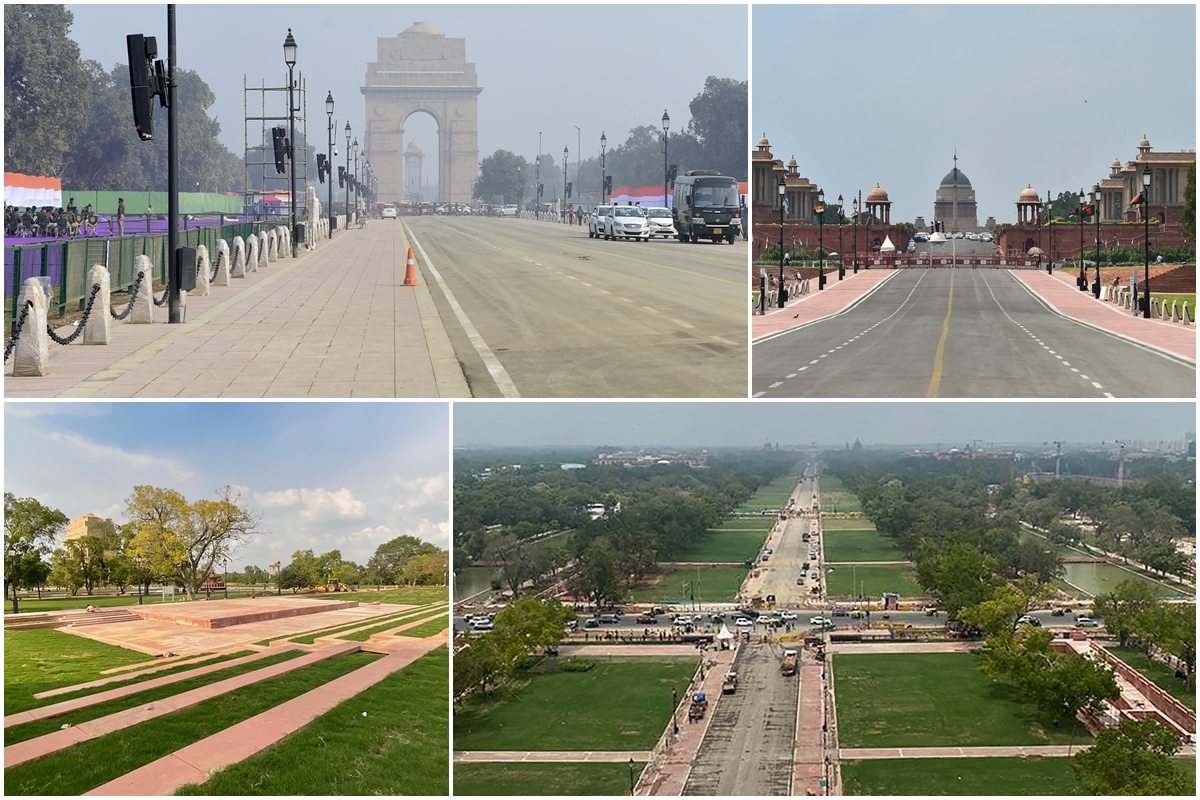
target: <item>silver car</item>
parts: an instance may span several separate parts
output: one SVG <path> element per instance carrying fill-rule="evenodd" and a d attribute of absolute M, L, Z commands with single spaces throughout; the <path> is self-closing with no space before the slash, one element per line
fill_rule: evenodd
<path fill-rule="evenodd" d="M 671 210 L 663 207 L 650 207 L 645 210 L 648 217 L 651 237 L 660 235 L 665 237 L 670 238 L 675 236 L 675 232 Z"/>
<path fill-rule="evenodd" d="M 589 238 L 600 238 L 603 234 L 605 217 L 611 208 L 611 206 L 605 205 L 595 206 L 589 215 L 588 228 L 589 226 Z"/>
<path fill-rule="evenodd" d="M 612 206 L 604 218 L 604 238 L 614 240 L 620 238 L 648 241 L 650 237 L 650 231 L 649 222 L 641 207 L 629 206 Z"/>

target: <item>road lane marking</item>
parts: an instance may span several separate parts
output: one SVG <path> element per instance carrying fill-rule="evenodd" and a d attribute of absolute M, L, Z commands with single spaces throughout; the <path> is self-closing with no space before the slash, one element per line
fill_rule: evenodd
<path fill-rule="evenodd" d="M 690 329 L 694 328 L 695 326 L 684 321 L 674 318 L 669 318 L 670 321 L 675 323 L 685 328 Z M 728 343 L 733 344 L 732 341 Z"/>
<path fill-rule="evenodd" d="M 949 321 L 951 317 L 953 292 L 954 275 L 952 270 L 948 296 L 947 313 L 944 320 L 943 328 L 935 356 L 933 374 L 927 392 L 927 398 L 937 398 L 943 367 L 944 349 L 948 334 Z"/>
<path fill-rule="evenodd" d="M 514 383 L 498 359 L 471 322 L 442 277 L 407 224 L 404 224 L 408 237 L 417 248 L 427 267 L 435 279 L 475 349 L 503 396 L 510 398 L 517 398 L 521 396 Z"/>

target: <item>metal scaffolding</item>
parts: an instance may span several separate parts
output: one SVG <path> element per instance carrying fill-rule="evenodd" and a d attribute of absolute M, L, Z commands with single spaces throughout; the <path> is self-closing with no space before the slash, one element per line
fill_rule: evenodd
<path fill-rule="evenodd" d="M 250 87 L 243 75 L 244 105 L 245 178 L 243 200 L 243 213 L 258 218 L 264 216 L 265 208 L 261 201 L 269 195 L 290 199 L 289 173 L 278 174 L 275 169 L 273 140 L 270 131 L 276 124 L 288 124 L 288 88 L 285 80 L 282 86 L 266 86 L 264 79 L 259 87 Z M 297 142 L 293 145 L 297 186 L 296 221 L 308 220 L 307 196 L 309 155 L 307 144 L 306 110 L 307 106 L 306 83 L 302 74 L 298 74 L 294 95 L 299 109 L 295 112 L 296 134 Z M 257 95 L 258 115 L 250 115 L 250 97 L 253 93 Z M 257 127 L 257 143 L 252 144 L 252 127 Z M 268 98 L 271 94 L 270 108 L 283 115 L 268 114 Z M 287 217 L 288 211 L 283 207 L 282 216 Z"/>

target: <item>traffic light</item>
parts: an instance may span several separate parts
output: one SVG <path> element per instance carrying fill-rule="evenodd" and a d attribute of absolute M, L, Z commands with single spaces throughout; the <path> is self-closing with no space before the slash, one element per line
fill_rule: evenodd
<path fill-rule="evenodd" d="M 671 164 L 669 170 L 669 182 L 673 183 L 676 180 L 678 164 Z"/>
<path fill-rule="evenodd" d="M 344 188 L 345 184 L 345 166 L 338 166 L 338 184 L 339 188 Z"/>
<path fill-rule="evenodd" d="M 612 175 L 606 175 L 604 181 L 604 191 L 607 193 L 611 193 L 612 189 Z"/>
<path fill-rule="evenodd" d="M 537 191 L 537 195 L 540 199 L 543 195 L 544 184 L 538 182 Z"/>
<path fill-rule="evenodd" d="M 572 195 L 573 182 L 568 182 L 566 189 L 566 197 L 569 199 Z"/>
<path fill-rule="evenodd" d="M 319 183 L 325 183 L 325 176 L 328 168 L 326 155 L 318 153 L 316 156 Z"/>
<path fill-rule="evenodd" d="M 286 170 L 287 150 L 287 145 L 286 128 L 282 126 L 277 126 L 272 128 L 272 135 L 275 167 L 278 174 L 284 174 Z"/>
<path fill-rule="evenodd" d="M 162 61 L 156 61 L 157 49 L 155 37 L 146 37 L 141 34 L 131 34 L 126 37 L 132 101 L 132 106 L 136 132 L 140 140 L 153 140 L 153 127 L 152 100 L 155 95 L 159 95 L 161 105 L 165 108 L 167 104 L 165 75 Z"/>

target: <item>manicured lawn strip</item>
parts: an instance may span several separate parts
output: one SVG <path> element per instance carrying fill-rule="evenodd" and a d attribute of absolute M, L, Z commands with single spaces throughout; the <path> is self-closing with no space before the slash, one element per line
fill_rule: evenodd
<path fill-rule="evenodd" d="M 1154 683 L 1193 710 L 1196 710 L 1196 693 L 1194 688 L 1189 690 L 1186 683 L 1176 678 L 1172 669 L 1161 662 L 1152 660 L 1142 650 L 1112 646 L 1109 650 Z"/>
<path fill-rule="evenodd" d="M 714 528 L 709 529 L 710 532 L 732 530 L 760 530 L 764 532 L 769 531 L 777 521 L 777 517 L 753 517 L 755 518 L 739 519 L 735 518 L 726 520 Z"/>
<path fill-rule="evenodd" d="M 892 540 L 875 530 L 858 530 L 849 529 L 826 532 L 823 544 L 825 560 L 829 562 L 890 561 L 903 561 L 907 560 L 901 551 L 897 548 Z"/>
<path fill-rule="evenodd" d="M 835 597 L 855 597 L 861 591 L 864 595 L 878 598 L 885 592 L 897 592 L 902 597 L 922 597 L 925 593 L 916 582 L 914 570 L 908 566 L 854 566 L 849 564 L 829 567 L 834 571 L 825 574 L 827 595 Z"/>
<path fill-rule="evenodd" d="M 302 669 L 213 698 L 194 707 L 153 719 L 5 770 L 5 794 L 79 795 L 177 750 L 265 711 L 365 665 L 380 656 L 359 652 L 335 657 Z"/>
<path fill-rule="evenodd" d="M 4 742 L 6 746 L 59 730 L 65 724 L 74 725 L 175 695 L 229 678 L 244 674 L 303 655 L 303 651 L 294 650 L 271 655 L 260 660 L 223 669 L 188 680 L 159 687 L 81 709 L 64 715 L 23 724 L 4 729 Z"/>
<path fill-rule="evenodd" d="M 841 747 L 1000 746 L 1084 743 L 1092 738 L 1078 722 L 1064 723 L 1058 728 L 1031 703 L 1023 703 L 1012 686 L 983 676 L 978 669 L 979 655 L 960 653 L 933 654 L 838 654 L 833 656 L 835 700 Z"/>
<path fill-rule="evenodd" d="M 846 518 L 823 518 L 821 522 L 821 527 L 826 531 L 857 530 L 875 530 L 874 524 L 868 519 L 864 517 Z"/>
<path fill-rule="evenodd" d="M 670 720 L 672 711 L 671 694 L 673 686 L 681 699 L 697 666 L 697 658 L 630 658 L 597 661 L 587 672 L 519 673 L 517 680 L 496 690 L 491 697 L 473 697 L 455 717 L 454 750 L 651 750 Z"/>
<path fill-rule="evenodd" d="M 707 602 L 733 601 L 747 573 L 746 569 L 739 567 L 726 567 L 708 568 L 699 568 L 698 587 L 695 593 L 696 600 Z M 635 602 L 652 602 L 660 600 L 678 600 L 691 599 L 690 589 L 686 594 L 682 584 L 697 582 L 697 568 L 685 567 L 668 571 L 661 576 L 661 580 L 655 585 L 638 587 L 632 590 L 631 597 Z"/>
<path fill-rule="evenodd" d="M 327 599 L 333 601 L 355 600 L 363 604 L 377 601 L 384 604 L 422 605 L 440 601 L 447 602 L 449 597 L 447 586 L 419 586 L 413 587 L 387 588 L 377 591 L 363 587 L 360 591 L 337 593 L 308 593 L 294 596 L 310 599 Z"/>
<path fill-rule="evenodd" d="M 454 788 L 456 796 L 509 796 L 528 795 L 539 796 L 617 796 L 629 793 L 629 763 L 580 762 L 576 763 L 475 763 L 455 763 L 454 770 Z M 635 762 L 633 772 L 635 781 L 641 773 L 645 763 Z"/>
<path fill-rule="evenodd" d="M 315 795 L 448 796 L 449 789 L 448 649 L 440 648 L 425 655 L 356 696 L 345 701 L 270 747 L 222 770 L 204 784 L 182 786 L 176 794 L 233 795 Z"/>
<path fill-rule="evenodd" d="M 439 617 L 409 629 L 397 633 L 396 636 L 418 638 L 426 638 L 437 634 L 449 627 L 448 615 L 440 615 Z"/>
<path fill-rule="evenodd" d="M 1076 795 L 1084 793 L 1074 777 L 1068 757 L 1056 757 L 1036 759 L 1016 757 L 983 757 L 979 758 L 933 758 L 873 759 L 841 762 L 845 795 L 904 796 L 941 795 L 976 796 L 1021 795 Z"/>
<path fill-rule="evenodd" d="M 842 491 L 827 492 L 822 486 L 819 498 L 821 512 L 826 514 L 837 513 L 856 513 L 863 511 L 856 496 L 848 492 Z"/>
<path fill-rule="evenodd" d="M 768 531 L 739 531 L 726 530 L 709 532 L 685 552 L 679 554 L 671 560 L 681 562 L 715 563 L 739 563 L 749 560 L 755 560 L 766 539 Z"/>
<path fill-rule="evenodd" d="M 37 693 L 98 679 L 102 670 L 149 661 L 151 657 L 143 653 L 95 641 L 53 629 L 4 632 L 4 714 L 10 714 L 46 704 L 32 697 Z"/>
<path fill-rule="evenodd" d="M 338 638 L 348 641 L 358 641 L 363 642 L 368 641 L 372 634 L 383 632 L 407 623 L 412 622 L 437 613 L 437 609 L 430 608 L 417 613 L 398 619 L 390 620 L 382 624 Z"/>
<path fill-rule="evenodd" d="M 21 596 L 19 605 L 22 615 L 28 613 L 60 613 L 64 611 L 73 611 L 84 612 L 89 604 L 99 608 L 107 608 L 138 605 L 137 594 L 123 596 L 111 595 L 79 595 L 72 597 L 46 597 L 40 600 L 35 596 L 29 597 Z M 249 596 L 252 589 L 230 586 L 231 600 Z M 164 603 L 161 594 L 147 594 L 142 597 L 144 605 L 158 605 Z M 11 614 L 11 600 L 5 604 L 5 613 Z M 212 603 L 223 598 L 223 594 L 212 598 Z M 255 591 L 260 596 L 265 592 L 256 586 Z M 175 603 L 187 601 L 176 596 Z M 203 595 L 196 600 L 204 600 Z"/>
<path fill-rule="evenodd" d="M 375 621 L 395 621 L 419 615 L 424 612 L 417 609 L 409 609 L 404 611 L 396 612 L 372 618 L 365 618 L 358 621 L 327 629 L 323 629 L 304 634 L 289 635 L 275 638 L 282 639 L 302 644 L 313 644 L 317 638 L 335 635 Z"/>

